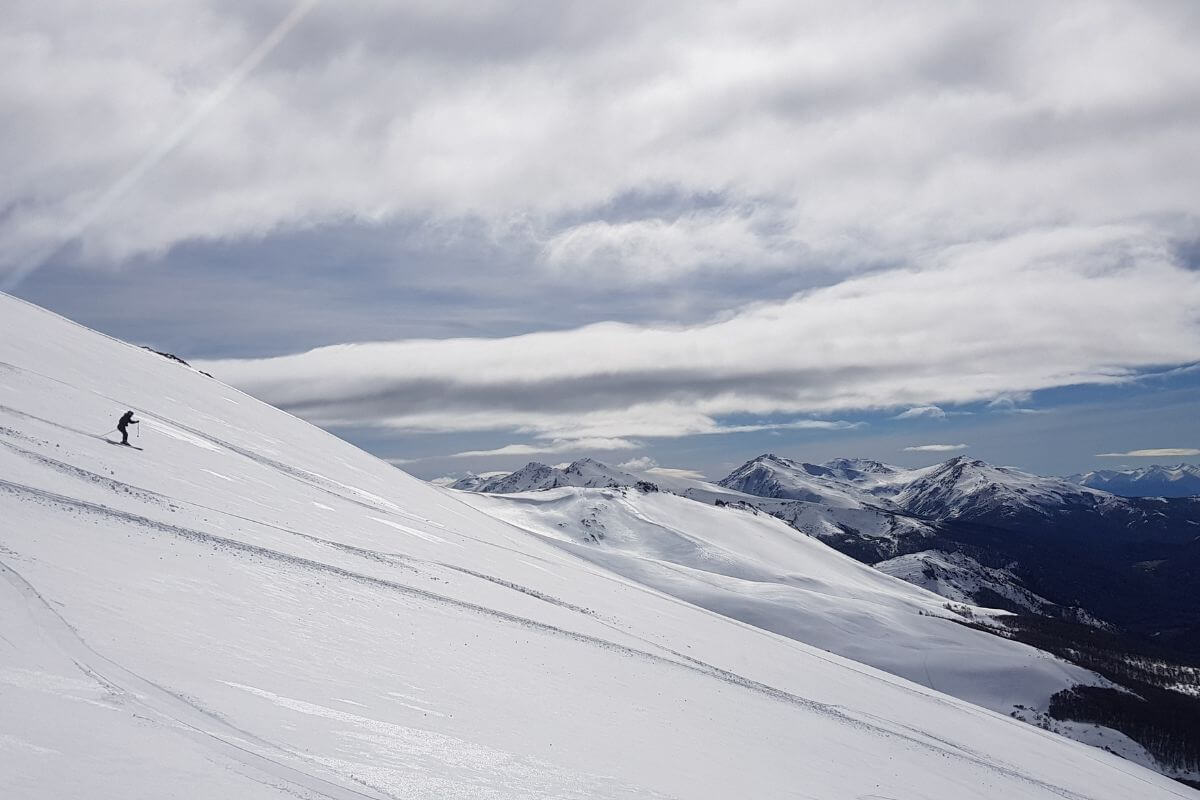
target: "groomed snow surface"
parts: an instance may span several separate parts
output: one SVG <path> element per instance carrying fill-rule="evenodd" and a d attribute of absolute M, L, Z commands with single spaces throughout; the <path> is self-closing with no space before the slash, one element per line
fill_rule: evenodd
<path fill-rule="evenodd" d="M 571 531 L 528 530 L 462 502 L 462 495 L 425 484 L 308 425 L 170 360 L 89 331 L 35 308 L 0 295 L 0 798 L 662 798 L 1195 798 L 1198 793 L 1135 764 L 771 631 L 723 615 L 738 589 L 763 581 L 780 587 L 780 596 L 745 594 L 768 614 L 794 603 L 814 603 L 809 625 L 842 619 L 833 610 L 844 603 L 862 624 L 827 633 L 829 642 L 864 640 L 891 623 L 900 631 L 883 642 L 858 644 L 864 656 L 907 645 L 937 660 L 934 645 L 965 647 L 959 626 L 918 613 L 940 609 L 933 596 L 818 549 L 822 546 L 750 518 L 721 533 L 668 535 L 690 526 L 683 499 L 642 499 L 627 512 L 668 533 L 646 545 L 610 534 L 595 548 Z M 127 407 L 144 421 L 137 451 L 107 443 L 102 435 Z M 738 564 L 706 578 L 707 564 L 729 557 Z M 559 490 L 550 501 L 569 503 L 577 490 Z M 661 575 L 669 560 L 684 578 Z M 707 579 L 713 590 L 687 597 Z"/>

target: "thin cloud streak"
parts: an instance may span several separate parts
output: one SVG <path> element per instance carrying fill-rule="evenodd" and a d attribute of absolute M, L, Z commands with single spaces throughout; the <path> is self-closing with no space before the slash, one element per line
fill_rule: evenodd
<path fill-rule="evenodd" d="M 40 247 L 13 267 L 0 283 L 0 290 L 10 292 L 69 244 L 79 238 L 108 210 L 117 203 L 153 169 L 184 142 L 247 78 L 250 74 L 284 39 L 293 28 L 309 13 L 319 0 L 301 0 L 293 8 L 211 93 L 206 96 L 181 123 L 164 137 L 101 195 L 63 229 L 56 239 Z"/>
<path fill-rule="evenodd" d="M 1124 452 L 1098 453 L 1095 457 L 1141 457 L 1148 458 L 1171 457 L 1183 457 L 1200 456 L 1200 449 L 1192 448 L 1159 448 L 1155 449 L 1143 449 Z"/>
<path fill-rule="evenodd" d="M 584 451 L 616 451 L 642 448 L 641 443 L 613 438 L 583 438 L 571 440 L 547 442 L 542 444 L 511 444 L 488 450 L 474 450 L 455 453 L 444 457 L 451 458 L 484 457 L 522 455 L 555 454 Z"/>
<path fill-rule="evenodd" d="M 968 444 L 932 444 L 908 446 L 902 449 L 907 452 L 950 452 L 964 450 L 968 449 Z"/>

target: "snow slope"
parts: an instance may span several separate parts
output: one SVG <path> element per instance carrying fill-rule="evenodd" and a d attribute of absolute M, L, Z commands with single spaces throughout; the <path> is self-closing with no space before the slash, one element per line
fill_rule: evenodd
<path fill-rule="evenodd" d="M 947 599 L 880 572 L 839 553 L 766 514 L 699 504 L 673 494 L 567 488 L 528 494 L 468 497 L 473 506 L 551 540 L 567 551 L 634 580 L 704 608 L 865 663 L 1003 713 L 1010 713 L 1018 706 L 1045 711 L 1052 694 L 1078 684 L 1111 685 L 1099 676 L 1025 645 L 959 625 L 944 607 Z M 980 617 L 999 613 L 973 609 Z"/>
<path fill-rule="evenodd" d="M 645 587 L 562 546 L 470 507 L 455 493 L 420 482 L 339 440 L 175 362 L 94 333 L 4 295 L 0 298 L 0 796 L 19 798 L 442 798 L 747 797 L 848 798 L 1192 798 L 1198 793 L 1132 763 Z M 142 417 L 141 452 L 106 443 L 101 435 L 127 407 Z"/>

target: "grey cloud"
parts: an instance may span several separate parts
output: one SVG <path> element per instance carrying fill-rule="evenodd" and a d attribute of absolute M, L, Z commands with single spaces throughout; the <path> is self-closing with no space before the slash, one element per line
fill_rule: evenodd
<path fill-rule="evenodd" d="M 745 270 L 854 269 L 907 261 L 945 245 L 1069 222 L 1084 225 L 1157 215 L 1194 215 L 1194 102 L 1200 80 L 1190 68 L 1195 16 L 1175 5 L 1148 13 L 1125 3 L 949 9 L 940 4 L 830 7 L 772 3 L 750 6 L 651 4 L 418 5 L 398 7 L 351 3 L 320 6 L 200 132 L 84 238 L 85 260 L 119 262 L 193 239 L 242 239 L 349 219 L 374 224 L 425 213 L 443 222 L 477 216 L 536 247 L 559 236 L 573 214 L 578 225 L 604 220 L 579 211 L 668 190 L 699 201 L 690 210 L 647 210 L 645 220 L 720 219 L 705 197 L 719 197 L 724 217 L 754 211 L 747 232 L 680 261 L 679 269 L 711 269 L 715 258 Z M 31 49 L 7 53 L 14 79 L 41 74 L 56 89 L 37 99 L 0 94 L 0 107 L 22 104 L 22 141 L 0 149 L 0 163 L 13 178 L 0 205 L 14 210 L 0 226 L 0 254 L 6 261 L 60 227 L 104 181 L 153 145 L 166 120 L 179 119 L 284 13 L 284 6 L 191 0 L 193 31 L 138 9 L 80 19 L 92 36 L 73 43 L 60 10 L 24 5 L 13 24 L 68 46 L 53 63 Z M 631 229 L 649 262 L 678 231 L 669 225 Z M 115 51 L 122 53 L 122 79 L 91 85 Z M 146 52 L 129 45 L 146 41 L 139 26 L 155 28 L 156 47 Z M 100 131 L 83 148 L 73 130 Z"/>
<path fill-rule="evenodd" d="M 441 410 L 449 405 L 467 411 L 534 411 L 551 414 L 568 414 L 607 408 L 619 409 L 648 401 L 691 405 L 720 394 L 743 394 L 768 402 L 790 404 L 808 396 L 817 397 L 830 386 L 857 379 L 902 376 L 906 367 L 900 366 L 882 372 L 864 367 L 833 369 L 738 371 L 665 368 L 563 378 L 477 383 L 464 376 L 462 380 L 426 380 L 418 378 L 371 379 L 370 384 L 386 383 L 386 387 L 366 390 L 353 385 L 313 386 L 310 391 L 317 395 L 294 400 L 278 399 L 277 404 L 286 410 L 311 419 L 343 423 L 349 420 L 384 419 L 401 408 L 405 414 Z M 291 384 L 256 383 L 256 390 L 269 397 L 284 398 L 293 388 Z"/>
<path fill-rule="evenodd" d="M 1121 452 L 1099 453 L 1096 457 L 1108 458 L 1117 457 L 1160 458 L 1187 457 L 1200 456 L 1200 449 L 1181 447 L 1173 448 L 1159 448 L 1143 449 Z"/>

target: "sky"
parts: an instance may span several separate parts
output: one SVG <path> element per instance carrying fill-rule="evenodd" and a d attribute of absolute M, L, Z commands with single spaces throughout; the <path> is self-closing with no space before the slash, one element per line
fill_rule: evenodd
<path fill-rule="evenodd" d="M 763 451 L 814 461 L 856 455 L 914 467 L 962 454 L 1047 474 L 1200 460 L 1200 12 L 1194 2 L 621 2 L 297 2 L 16 0 L 1 34 L 0 288 L 117 337 L 180 355 L 223 380 L 326 428 L 421 477 L 595 457 L 608 462 L 693 469 L 716 479 Z"/>

